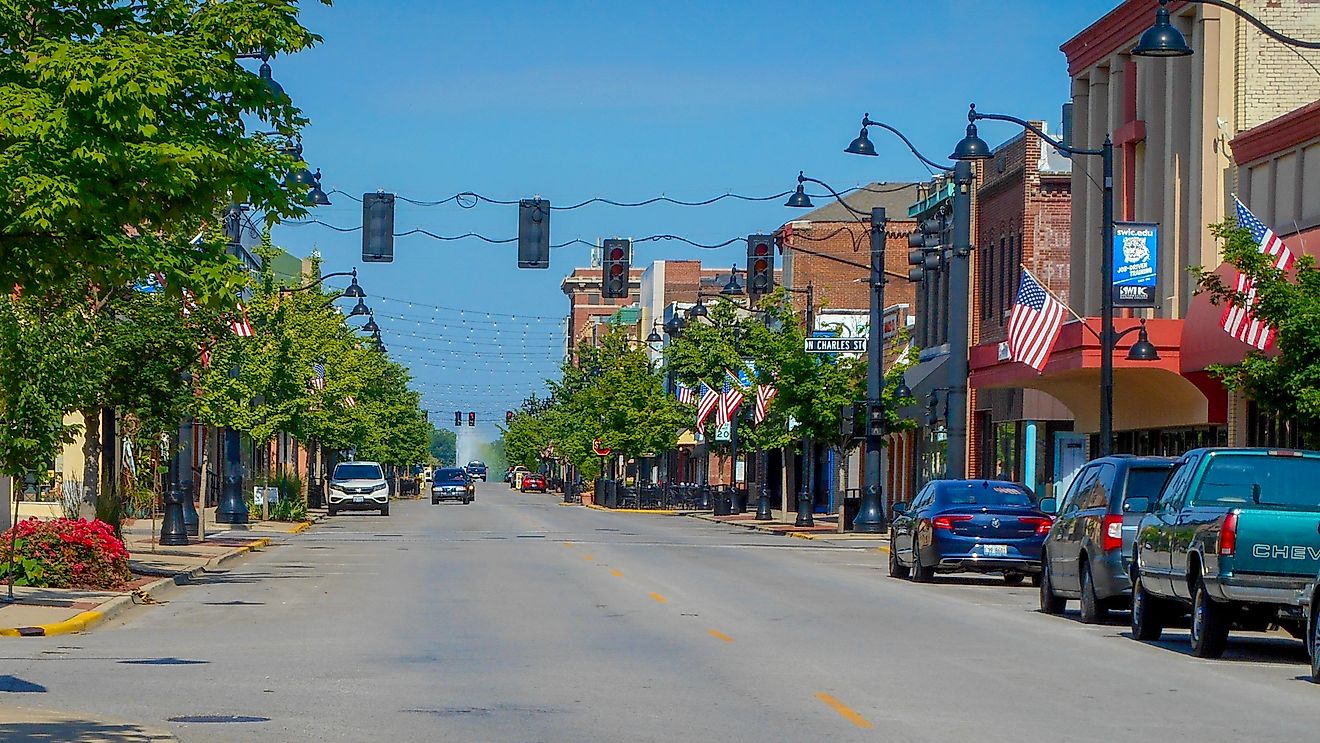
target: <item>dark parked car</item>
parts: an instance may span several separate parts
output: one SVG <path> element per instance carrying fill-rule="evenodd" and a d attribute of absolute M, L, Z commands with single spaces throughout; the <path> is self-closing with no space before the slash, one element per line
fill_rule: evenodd
<path fill-rule="evenodd" d="M 521 479 L 521 483 L 520 488 L 522 492 L 538 492 L 545 493 L 547 489 L 547 481 L 544 475 L 537 473 L 530 473 L 524 475 Z"/>
<path fill-rule="evenodd" d="M 436 470 L 433 474 L 431 489 L 431 501 L 433 505 L 437 504 L 442 500 L 457 500 L 466 505 L 474 500 L 474 496 L 471 478 L 463 468 L 443 468 Z"/>
<path fill-rule="evenodd" d="M 1137 525 L 1156 499 L 1175 462 L 1173 458 L 1118 455 L 1090 461 L 1079 472 L 1059 504 L 1053 527 L 1045 540 L 1040 585 L 1040 608 L 1044 613 L 1061 614 L 1070 598 L 1080 600 L 1081 620 L 1090 624 L 1104 621 L 1110 609 L 1127 608 L 1130 600 L 1130 562 Z"/>
<path fill-rule="evenodd" d="M 1002 572 L 1007 583 L 1020 583 L 1026 575 L 1039 573 L 1042 544 L 1052 522 L 1051 517 L 1039 508 L 1032 493 L 1020 484 L 994 480 L 937 480 L 929 483 L 916 495 L 911 504 L 895 503 L 888 573 L 894 577 L 909 577 L 918 582 L 930 581 L 935 572 Z"/>

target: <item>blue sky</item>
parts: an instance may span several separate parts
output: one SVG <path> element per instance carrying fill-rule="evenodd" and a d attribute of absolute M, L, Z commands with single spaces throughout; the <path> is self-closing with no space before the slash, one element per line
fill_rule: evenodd
<path fill-rule="evenodd" d="M 926 155 L 941 160 L 963 134 L 966 106 L 1056 122 L 1070 89 L 1060 45 L 1116 5 L 1116 0 L 999 1 L 690 3 L 338 0 L 332 9 L 308 3 L 303 22 L 325 38 L 321 47 L 272 62 L 275 76 L 313 122 L 305 134 L 305 158 L 324 173 L 323 186 L 357 195 L 380 188 L 417 200 L 438 200 L 466 190 L 504 200 L 540 195 L 558 206 L 596 196 L 630 201 L 661 194 L 692 200 L 728 192 L 765 196 L 792 188 L 798 169 L 841 188 L 873 181 L 920 180 L 929 175 L 892 135 L 875 130 L 878 159 L 843 155 L 864 111 L 906 132 Z M 298 256 L 318 247 L 329 271 L 357 266 L 392 356 L 411 367 L 436 422 L 452 426 L 452 410 L 478 411 L 483 437 L 493 437 L 505 410 L 543 387 L 562 355 L 561 321 L 568 304 L 558 285 L 566 273 L 589 259 L 585 246 L 556 250 L 549 271 L 517 271 L 514 246 L 413 237 L 397 238 L 393 265 L 360 263 L 361 233 L 342 234 L 313 225 L 277 228 L 276 241 Z M 775 228 L 793 215 L 777 201 L 754 203 L 726 201 L 705 208 L 596 206 L 552 214 L 552 241 L 673 233 L 707 244 Z M 452 203 L 430 208 L 399 204 L 395 229 L 423 228 L 444 236 L 472 232 L 502 238 L 516 235 L 516 207 L 488 205 L 465 209 Z M 659 259 L 699 257 L 717 266 L 742 261 L 743 245 L 712 252 L 656 241 L 636 247 L 635 266 Z M 316 209 L 315 217 L 338 226 L 361 225 L 361 206 L 342 194 L 331 194 L 333 205 Z M 994 145 L 1018 133 L 1005 125 L 984 124 L 980 133 Z"/>

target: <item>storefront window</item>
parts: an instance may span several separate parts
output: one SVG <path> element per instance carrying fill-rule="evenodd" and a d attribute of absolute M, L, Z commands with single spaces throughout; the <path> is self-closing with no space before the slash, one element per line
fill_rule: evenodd
<path fill-rule="evenodd" d="M 1018 447 L 1019 421 L 1011 421 L 998 424 L 995 429 L 995 447 L 994 478 L 1011 481 L 1018 481 Z"/>
<path fill-rule="evenodd" d="M 947 434 L 946 429 L 942 427 L 936 428 L 923 428 L 921 445 L 918 489 L 931 480 L 945 478 L 947 471 Z"/>

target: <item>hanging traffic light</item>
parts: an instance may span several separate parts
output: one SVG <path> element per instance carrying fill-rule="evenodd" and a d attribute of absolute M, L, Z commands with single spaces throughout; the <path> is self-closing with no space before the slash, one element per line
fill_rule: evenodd
<path fill-rule="evenodd" d="M 462 423 L 462 413 L 459 411 L 455 411 L 454 416 L 455 414 L 455 427 L 461 427 Z"/>
<path fill-rule="evenodd" d="M 911 250 L 908 257 L 909 269 L 909 281 L 918 282 L 924 280 L 926 273 L 940 270 L 942 266 L 942 251 L 945 235 L 948 225 L 942 213 L 922 221 L 916 231 L 909 235 L 909 246 Z"/>
<path fill-rule="evenodd" d="M 476 416 L 475 412 L 468 412 L 468 425 L 471 427 L 475 426 Z"/>
<path fill-rule="evenodd" d="M 550 261 L 549 223 L 550 219 L 550 201 L 539 198 L 519 200 L 518 245 L 518 268 L 548 269 Z"/>
<path fill-rule="evenodd" d="M 363 194 L 363 238 L 362 259 L 366 262 L 393 262 L 393 239 L 395 195 L 381 191 Z"/>
<path fill-rule="evenodd" d="M 771 235 L 756 234 L 748 236 L 747 256 L 748 276 L 748 294 L 753 301 L 762 296 L 769 294 L 774 289 L 774 262 L 773 239 Z"/>
<path fill-rule="evenodd" d="M 513 420 L 514 416 L 513 411 L 506 411 L 506 424 L 511 424 Z"/>
<path fill-rule="evenodd" d="M 631 241 L 627 239 L 615 239 L 604 239 L 602 247 L 604 256 L 602 263 L 602 298 L 627 298 L 629 294 L 629 269 L 631 246 Z"/>

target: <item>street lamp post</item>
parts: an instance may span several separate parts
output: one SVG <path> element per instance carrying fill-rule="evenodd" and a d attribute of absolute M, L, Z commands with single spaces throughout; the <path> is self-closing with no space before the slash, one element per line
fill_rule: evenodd
<path fill-rule="evenodd" d="M 802 451 L 802 475 L 796 502 L 797 509 L 795 527 L 814 527 L 814 511 L 812 456 L 812 441 L 810 435 L 804 432 Z M 785 291 L 793 293 L 801 293 L 805 295 L 805 321 L 806 333 L 809 337 L 814 328 L 815 317 L 814 284 L 809 282 L 805 288 L 800 289 L 784 286 Z M 789 206 L 806 208 L 812 206 L 804 191 L 800 200 L 796 194 L 790 198 Z M 806 198 L 806 203 L 802 205 L 801 200 Z"/>
<path fill-rule="evenodd" d="M 1193 55 L 1194 51 L 1188 44 L 1184 36 L 1170 21 L 1167 5 L 1168 0 L 1160 0 L 1160 4 L 1156 12 L 1156 23 L 1145 32 L 1132 52 L 1135 56 L 1156 57 L 1176 57 Z M 1320 49 L 1320 41 L 1308 41 L 1292 38 L 1270 28 L 1263 22 L 1245 10 L 1230 2 L 1223 0 L 1186 0 L 1186 2 L 1210 5 L 1231 11 L 1244 19 L 1268 36 L 1286 45 L 1306 49 Z"/>
<path fill-rule="evenodd" d="M 1112 286 L 1114 213 L 1113 192 L 1113 148 L 1111 136 L 1107 135 L 1100 149 L 1072 147 L 1054 139 L 1029 122 L 1014 116 L 977 112 L 973 103 L 969 110 L 966 136 L 957 144 L 951 158 L 962 163 L 991 158 L 991 149 L 977 134 L 975 122 L 979 120 L 994 120 L 1014 123 L 1032 132 L 1054 148 L 1073 155 L 1099 156 L 1102 160 L 1102 231 L 1101 250 L 1102 326 L 1100 336 L 1101 347 L 1106 350 L 1101 355 L 1099 457 L 1109 456 L 1112 444 L 1113 383 L 1113 365 L 1112 350 L 1116 344 L 1113 322 L 1114 307 Z"/>
<path fill-rule="evenodd" d="M 867 351 L 867 388 L 864 455 L 864 487 L 861 505 L 853 526 L 854 530 L 863 533 L 880 533 L 886 529 L 881 482 L 881 453 L 886 426 L 886 416 L 883 399 L 884 385 L 883 364 L 884 360 L 883 337 L 885 244 L 887 219 L 885 207 L 874 207 L 867 213 L 853 208 L 828 184 L 800 173 L 798 190 L 790 199 L 789 206 L 804 207 L 812 206 L 801 185 L 806 181 L 826 188 L 838 202 L 855 215 L 869 217 L 870 235 L 871 239 L 869 311 Z"/>

